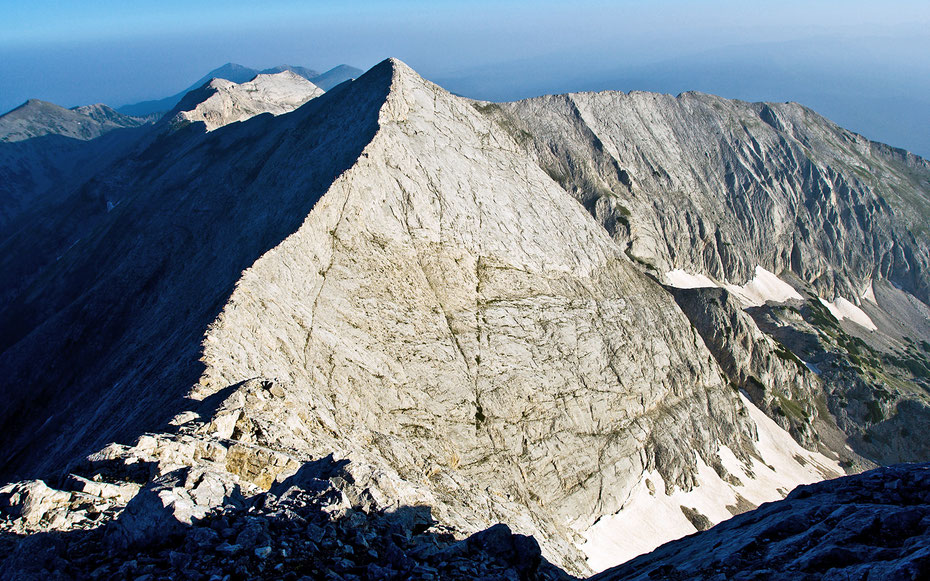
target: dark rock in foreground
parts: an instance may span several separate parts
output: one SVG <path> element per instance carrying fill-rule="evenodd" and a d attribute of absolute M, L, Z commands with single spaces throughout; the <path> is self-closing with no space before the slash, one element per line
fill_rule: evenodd
<path fill-rule="evenodd" d="M 92 529 L 39 533 L 21 537 L 10 532 L 0 533 L 0 553 L 6 557 L 0 564 L 0 578 L 13 580 L 64 579 L 201 579 L 206 580 L 255 579 L 367 579 L 385 581 L 396 579 L 567 579 L 571 578 L 542 559 L 539 546 L 534 538 L 515 534 L 502 523 L 460 541 L 432 519 L 429 506 L 403 507 L 391 512 L 367 512 L 349 507 L 340 491 L 324 480 L 314 480 L 256 496 L 248 507 L 232 503 L 188 524 L 172 522 L 171 507 L 165 507 L 163 516 L 148 519 L 161 525 L 157 530 L 136 519 L 117 518 Z M 128 535 L 126 529 L 131 522 L 140 527 L 140 534 Z"/>
<path fill-rule="evenodd" d="M 176 578 L 213 580 L 266 578 L 283 579 L 573 579 L 542 558 L 535 538 L 514 534 L 502 523 L 457 542 L 450 529 L 435 522 L 427 506 L 402 507 L 393 511 L 367 511 L 354 508 L 330 481 L 310 477 L 281 484 L 247 503 L 231 502 L 186 526 L 163 526 L 158 534 L 149 533 L 143 542 L 125 544 L 127 520 L 120 518 L 91 529 L 21 535 L 0 533 L 0 579 L 153 579 Z M 796 488 L 784 501 L 769 503 L 708 530 L 665 545 L 655 551 L 590 578 L 597 581 L 643 579 L 930 579 L 930 464 L 910 464 L 878 469 L 858 475 Z"/>
<path fill-rule="evenodd" d="M 639 579 L 856 579 L 930 579 L 930 464 L 905 464 L 873 470 L 862 474 L 798 487 L 785 500 L 766 504 L 755 510 L 735 517 L 707 531 L 666 544 L 652 552 L 591 578 L 600 581 L 613 581 Z"/>

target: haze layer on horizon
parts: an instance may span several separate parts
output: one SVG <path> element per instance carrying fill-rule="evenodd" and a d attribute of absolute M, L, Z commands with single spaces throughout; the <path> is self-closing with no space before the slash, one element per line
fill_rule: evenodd
<path fill-rule="evenodd" d="M 727 0 L 660 0 L 649 2 L 586 0 L 570 3 L 549 1 L 479 0 L 470 2 L 416 1 L 309 2 L 275 1 L 258 4 L 241 0 L 139 3 L 98 0 L 79 3 L 39 0 L 26 4 L 0 0 L 0 111 L 6 111 L 33 97 L 68 106 L 102 102 L 115 106 L 174 94 L 222 63 L 233 62 L 257 68 L 291 63 L 323 71 L 342 62 L 365 69 L 390 55 L 404 60 L 421 74 L 457 94 L 485 100 L 512 100 L 550 93 L 595 90 L 646 90 L 673 93 L 696 90 L 744 100 L 797 101 L 865 136 L 930 157 L 930 5 L 924 1 L 892 0 L 879 6 L 862 0 L 762 3 Z"/>

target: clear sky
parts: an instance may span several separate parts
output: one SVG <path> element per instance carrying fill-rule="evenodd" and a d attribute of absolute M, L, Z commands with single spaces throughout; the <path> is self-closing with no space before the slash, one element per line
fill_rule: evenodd
<path fill-rule="evenodd" d="M 864 135 L 930 155 L 930 4 L 927 0 L 845 1 L 656 0 L 652 1 L 551 0 L 385 1 L 206 0 L 116 1 L 0 0 L 0 111 L 11 109 L 32 96 L 69 106 L 101 101 L 115 106 L 174 94 L 216 67 L 230 61 L 257 68 L 286 63 L 323 70 L 344 62 L 364 69 L 391 55 L 402 59 L 423 75 L 465 96 L 502 100 L 570 90 L 641 89 L 674 93 L 695 89 L 748 100 L 800 101 Z"/>

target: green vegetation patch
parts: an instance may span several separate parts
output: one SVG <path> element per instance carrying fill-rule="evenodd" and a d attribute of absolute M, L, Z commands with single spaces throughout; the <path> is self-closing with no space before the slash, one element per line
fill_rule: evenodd
<path fill-rule="evenodd" d="M 866 419 L 872 423 L 879 423 L 885 419 L 881 406 L 876 400 L 869 400 L 865 402 L 867 410 Z"/>
<path fill-rule="evenodd" d="M 829 329 L 835 331 L 840 329 L 839 322 L 819 300 L 811 299 L 807 301 L 810 311 L 810 323 L 815 326 L 825 330 Z"/>
<path fill-rule="evenodd" d="M 482 114 L 491 117 L 493 121 L 503 129 L 522 145 L 524 145 L 533 139 L 533 135 L 523 129 L 516 126 L 512 120 L 497 103 L 473 103 L 473 107 Z"/>
<path fill-rule="evenodd" d="M 807 371 L 806 365 L 791 351 L 783 344 L 776 340 L 776 346 L 775 353 L 780 359 L 794 363 L 802 371 Z"/>
<path fill-rule="evenodd" d="M 790 399 L 777 393 L 776 397 L 779 407 L 786 416 L 800 420 L 806 420 L 808 416 L 803 405 L 798 401 Z"/>
<path fill-rule="evenodd" d="M 495 103 L 474 103 L 473 105 L 476 110 L 483 114 L 488 115 L 502 113 L 502 110 L 499 104 Z"/>

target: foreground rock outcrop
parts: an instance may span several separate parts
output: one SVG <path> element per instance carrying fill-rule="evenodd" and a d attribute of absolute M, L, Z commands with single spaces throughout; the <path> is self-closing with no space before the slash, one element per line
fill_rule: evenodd
<path fill-rule="evenodd" d="M 640 579 L 876 579 L 915 580 L 930 577 L 930 464 L 894 466 L 797 488 L 784 500 L 764 505 L 749 513 L 738 516 L 705 532 L 668 544 L 655 551 L 591 578 L 597 581 L 614 581 Z"/>
<path fill-rule="evenodd" d="M 452 531 L 436 522 L 427 506 L 404 506 L 388 510 L 353 503 L 347 495 L 342 464 L 329 458 L 304 466 L 299 472 L 245 504 L 235 499 L 218 504 L 201 517 L 148 531 L 146 539 L 130 539 L 125 534 L 141 532 L 126 514 L 148 503 L 140 493 L 117 520 L 98 526 L 62 532 L 11 533 L 10 514 L 37 503 L 17 496 L 23 491 L 0 491 L 0 575 L 10 580 L 186 577 L 190 578 L 361 579 L 479 579 L 570 580 L 575 579 L 546 561 L 533 538 L 513 534 L 505 525 L 497 525 L 458 542 Z M 631 579 L 925 579 L 930 573 L 930 464 L 896 466 L 797 488 L 784 500 L 767 504 L 706 531 L 670 543 L 653 552 L 592 577 L 591 581 L 615 581 Z M 43 488 L 44 505 L 60 507 L 43 513 L 47 525 L 66 512 L 59 500 L 70 493 Z M 153 514 L 167 514 L 173 507 L 149 506 Z"/>
<path fill-rule="evenodd" d="M 23 537 L 11 534 L 0 520 L 0 578 L 19 581 L 52 579 L 159 578 L 214 579 L 364 579 L 375 580 L 408 579 L 520 579 L 567 580 L 572 578 L 543 559 L 537 543 L 530 537 L 515 535 L 503 523 L 459 541 L 432 518 L 428 506 L 403 507 L 389 512 L 353 509 L 340 491 L 329 482 L 304 474 L 296 485 L 287 482 L 257 498 L 247 507 L 231 502 L 186 523 L 175 521 L 167 506 L 138 508 L 145 503 L 143 494 L 112 525 L 68 532 L 43 532 Z M 152 519 L 168 526 L 137 530 L 128 515 L 134 510 L 159 510 L 164 517 Z"/>

